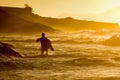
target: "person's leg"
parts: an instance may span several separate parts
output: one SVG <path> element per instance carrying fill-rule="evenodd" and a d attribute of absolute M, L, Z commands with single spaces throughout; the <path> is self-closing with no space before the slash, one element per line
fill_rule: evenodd
<path fill-rule="evenodd" d="M 41 49 L 41 55 L 44 55 L 44 51 L 45 50 Z"/>
<path fill-rule="evenodd" d="M 46 50 L 46 55 L 48 55 L 48 50 Z"/>

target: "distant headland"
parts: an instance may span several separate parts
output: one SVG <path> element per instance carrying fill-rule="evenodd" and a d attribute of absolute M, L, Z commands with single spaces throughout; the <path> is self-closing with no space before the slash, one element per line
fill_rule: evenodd
<path fill-rule="evenodd" d="M 85 29 L 90 30 L 94 30 L 111 29 L 119 29 L 119 24 L 115 23 L 98 22 L 92 21 L 82 20 L 78 20 L 70 17 L 64 18 L 59 18 L 43 17 L 33 13 L 32 10 L 33 12 L 32 8 L 27 5 L 23 8 L 16 7 L 12 7 L 0 6 L 0 29 L 1 27 L 0 32 L 3 33 L 11 33 L 15 34 L 13 33 L 20 34 L 22 33 L 27 34 L 33 34 L 43 32 L 48 32 L 65 31 L 77 31 Z"/>

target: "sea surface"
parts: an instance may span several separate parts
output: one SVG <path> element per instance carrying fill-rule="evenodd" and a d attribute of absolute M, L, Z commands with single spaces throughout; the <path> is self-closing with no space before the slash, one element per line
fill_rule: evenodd
<path fill-rule="evenodd" d="M 11 48 L 20 53 L 24 58 L 15 58 L 6 63 L 1 61 L 0 64 L 0 80 L 120 80 L 120 40 L 119 31 L 101 30 L 102 31 L 86 30 L 82 30 L 78 32 L 73 32 L 53 33 L 46 33 L 46 37 L 48 37 L 51 41 L 54 48 L 54 52 L 49 50 L 49 55 L 47 56 L 40 56 L 40 43 L 35 40 L 40 37 L 41 37 L 41 34 L 31 35 L 15 35 L 1 34 L 0 39 L 1 42 L 4 42 L 13 45 Z"/>

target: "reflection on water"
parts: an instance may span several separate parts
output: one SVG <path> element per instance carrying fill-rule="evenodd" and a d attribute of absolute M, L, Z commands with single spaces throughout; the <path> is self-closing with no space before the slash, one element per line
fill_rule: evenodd
<path fill-rule="evenodd" d="M 107 31 L 89 31 L 85 30 L 85 31 L 76 32 L 72 33 L 66 33 L 50 34 L 46 34 L 46 35 L 52 42 L 55 50 L 54 52 L 50 51 L 49 55 L 52 55 L 44 58 L 38 56 L 38 58 L 36 55 L 40 55 L 40 44 L 36 42 L 36 39 L 41 36 L 39 34 L 35 35 L 24 36 L 12 35 L 6 36 L 4 35 L 0 37 L 0 41 L 12 44 L 14 47 L 12 48 L 23 55 L 23 56 L 36 56 L 37 57 L 30 58 L 26 58 L 10 61 L 12 62 L 8 65 L 10 66 L 5 66 L 6 64 L 1 63 L 0 66 L 1 67 L 0 72 L 0 78 L 11 80 L 21 79 L 24 80 L 96 80 L 100 79 L 105 80 L 118 80 L 120 79 L 119 75 L 120 75 L 120 48 L 118 44 L 113 46 L 113 45 L 107 43 L 116 43 L 116 38 L 119 39 L 119 36 L 115 36 L 115 35 L 119 35 L 119 32 Z M 117 40 L 117 43 L 119 43 L 119 40 Z"/>
<path fill-rule="evenodd" d="M 119 55 L 120 50 L 118 49 L 120 48 L 118 44 L 120 37 L 114 35 L 118 32 L 106 31 L 92 31 L 82 30 L 82 31 L 71 33 L 66 33 L 50 34 L 46 34 L 46 35 L 52 42 L 55 49 L 55 51 L 54 52 L 50 52 L 50 54 L 58 55 L 67 55 L 65 54 L 73 55 L 77 55 L 77 56 L 82 54 L 90 56 L 99 55 L 99 56 L 112 55 L 113 52 L 113 55 Z M 40 54 L 40 44 L 38 43 L 36 43 L 36 39 L 41 36 L 38 34 L 39 35 L 23 36 L 13 35 L 5 36 L 5 35 L 0 37 L 0 41 L 6 42 L 11 44 L 13 45 L 15 50 L 19 52 L 23 55 L 25 56 L 30 55 L 36 55 Z M 113 46 L 109 44 L 115 44 L 114 46 Z M 115 46 L 116 44 L 118 45 L 116 46 Z M 117 42 L 116 41 L 117 39 Z"/>

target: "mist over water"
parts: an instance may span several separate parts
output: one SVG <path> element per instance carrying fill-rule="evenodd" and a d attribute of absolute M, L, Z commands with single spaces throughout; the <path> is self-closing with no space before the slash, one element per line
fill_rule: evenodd
<path fill-rule="evenodd" d="M 107 31 L 101 30 L 103 31 L 87 30 L 82 30 L 78 32 L 61 33 L 49 34 L 51 33 L 46 33 L 46 37 L 48 37 L 52 42 L 53 48 L 54 46 L 55 50 L 54 52 L 50 51 L 49 55 L 76 55 L 78 56 L 82 54 L 87 55 L 88 53 L 90 54 L 89 56 L 95 55 L 99 55 L 99 53 L 106 55 L 106 51 L 114 52 L 118 53 L 120 47 L 119 46 L 119 42 L 118 42 L 120 38 L 119 35 L 119 30 L 118 32 L 114 31 Z M 29 55 L 39 55 L 40 53 L 40 43 L 37 43 L 36 40 L 37 38 L 41 37 L 41 34 L 38 34 L 34 35 L 30 35 L 26 36 L 20 35 L 4 35 L 0 37 L 0 41 L 12 44 L 13 45 L 15 50 L 19 52 L 23 55 L 25 56 Z M 118 40 L 117 42 L 115 41 Z"/>
<path fill-rule="evenodd" d="M 53 48 L 54 46 L 55 51 L 50 51 L 49 49 L 49 55 L 52 57 L 48 57 L 40 58 L 41 57 L 35 58 L 29 58 L 21 59 L 16 61 L 12 61 L 12 64 L 9 66 L 7 74 L 4 74 L 5 70 L 6 72 L 6 67 L 2 69 L 0 73 L 3 78 L 11 80 L 10 73 L 13 72 L 12 75 L 13 80 L 19 79 L 20 78 L 23 80 L 29 80 L 27 79 L 34 80 L 40 80 L 38 79 L 45 80 L 75 80 L 79 79 L 84 80 L 98 80 L 98 79 L 102 80 L 106 80 L 113 79 L 118 80 L 120 79 L 119 75 L 120 75 L 120 48 L 119 41 L 120 43 L 119 31 L 112 31 L 104 30 L 100 31 L 90 30 L 82 30 L 78 32 L 69 32 L 50 34 L 51 33 L 46 33 L 46 37 L 48 37 L 52 42 Z M 16 50 L 18 52 L 25 57 L 30 56 L 35 56 L 40 55 L 40 43 L 37 43 L 36 40 L 37 38 L 41 37 L 41 34 L 31 35 L 24 35 L 26 36 L 20 35 L 2 35 L 1 33 L 0 41 L 11 44 L 13 45 L 12 49 Z M 13 70 L 13 66 L 15 67 Z M 6 77 L 6 75 L 8 76 L 10 77 Z"/>

